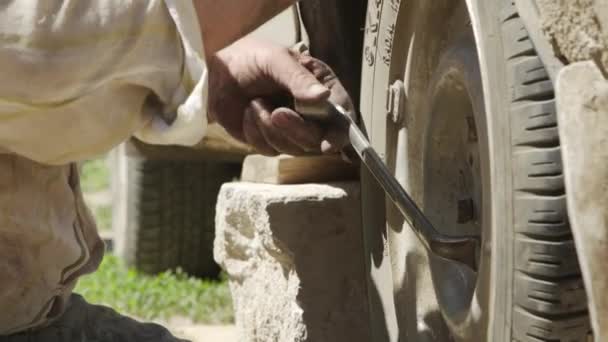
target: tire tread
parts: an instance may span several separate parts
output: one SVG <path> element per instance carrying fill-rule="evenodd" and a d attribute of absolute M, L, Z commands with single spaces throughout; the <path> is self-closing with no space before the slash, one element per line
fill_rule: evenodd
<path fill-rule="evenodd" d="M 129 233 L 135 234 L 134 266 L 144 272 L 154 274 L 168 270 L 182 269 L 189 274 L 205 277 L 216 277 L 221 269 L 213 260 L 213 252 L 215 201 L 221 185 L 237 176 L 240 168 L 238 164 L 212 163 L 201 161 L 178 161 L 150 160 L 138 158 L 128 158 L 129 213 L 127 221 Z"/>
<path fill-rule="evenodd" d="M 521 342 L 542 341 L 586 341 L 589 325 L 585 292 L 567 215 L 563 170 L 557 125 L 555 101 L 552 82 L 526 31 L 525 27 L 512 0 L 504 0 L 505 8 L 502 14 L 505 45 L 505 55 L 511 92 L 511 125 L 513 152 L 514 218 L 515 233 L 515 271 L 513 300 L 515 305 L 513 315 L 512 340 Z"/>

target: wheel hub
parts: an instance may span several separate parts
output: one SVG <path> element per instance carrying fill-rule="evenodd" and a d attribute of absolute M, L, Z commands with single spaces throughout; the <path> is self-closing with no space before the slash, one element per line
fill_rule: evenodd
<path fill-rule="evenodd" d="M 443 233 L 456 236 L 467 235 L 477 236 L 482 240 L 483 222 L 482 214 L 481 160 L 475 115 L 473 108 L 471 97 L 458 73 L 451 72 L 441 78 L 436 84 L 434 95 L 431 100 L 430 117 L 427 133 L 427 140 L 424 152 L 424 209 L 434 225 Z M 433 269 L 436 291 L 444 312 L 449 320 L 458 321 L 464 319 L 469 311 L 476 286 L 477 273 L 463 274 L 452 269 L 449 264 L 435 261 Z M 477 268 L 481 267 L 478 255 L 476 259 Z"/>

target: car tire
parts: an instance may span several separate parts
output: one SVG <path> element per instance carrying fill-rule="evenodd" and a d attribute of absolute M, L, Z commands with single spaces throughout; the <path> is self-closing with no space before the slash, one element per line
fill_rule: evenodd
<path fill-rule="evenodd" d="M 458 105 L 441 103 L 451 96 L 438 90 L 448 77 L 469 96 L 475 119 L 475 133 L 481 141 L 478 147 L 480 167 L 467 178 L 478 179 L 480 190 L 468 192 L 465 207 L 475 208 L 481 222 L 482 245 L 475 287 L 472 292 L 461 295 L 445 267 L 431 262 L 431 272 L 442 315 L 456 341 L 587 341 L 590 330 L 585 293 L 566 210 L 566 198 L 552 82 L 539 57 L 513 2 L 509 0 L 482 1 L 478 15 L 483 15 L 483 21 L 470 20 L 466 2 L 426 2 L 418 6 L 398 1 L 370 2 L 364 60 L 361 109 L 364 114 L 388 113 L 386 119 L 368 116 L 366 123 L 373 145 L 379 149 L 396 172 L 399 179 L 407 178 L 410 183 L 406 186 L 420 202 L 436 227 L 447 228 L 444 233 L 471 233 L 453 229 L 462 229 L 459 194 L 446 185 L 457 176 L 449 172 L 452 155 L 440 148 L 454 148 L 443 135 L 458 124 L 433 130 L 437 119 L 448 121 Z M 480 46 L 474 36 L 472 22 L 486 22 L 496 20 L 497 35 L 490 36 L 501 49 L 483 52 L 484 59 L 492 58 L 493 68 L 487 68 L 487 62 L 480 63 Z M 394 88 L 404 76 L 408 101 L 404 118 L 398 118 L 393 111 Z M 398 132 L 406 126 L 408 143 L 406 153 L 400 154 L 397 146 Z M 494 87 L 482 84 L 488 79 L 498 86 Z M 396 165 L 407 165 L 407 170 L 398 170 Z"/>
<path fill-rule="evenodd" d="M 165 160 L 146 159 L 142 156 L 128 156 L 123 145 L 114 152 L 112 176 L 113 201 L 113 225 L 115 244 L 115 253 L 129 265 L 140 271 L 151 274 L 179 268 L 191 275 L 207 278 L 213 278 L 218 276 L 220 269 L 213 259 L 213 251 L 215 208 L 218 193 L 222 184 L 236 179 L 240 172 L 240 165 L 236 163 L 219 163 L 203 161 Z"/>

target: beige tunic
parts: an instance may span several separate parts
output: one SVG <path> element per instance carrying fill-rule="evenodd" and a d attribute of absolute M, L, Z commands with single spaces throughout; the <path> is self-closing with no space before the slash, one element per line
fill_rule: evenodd
<path fill-rule="evenodd" d="M 163 144 L 195 144 L 202 138 L 206 125 L 206 74 L 198 25 L 190 0 L 6 0 L 0 7 L 0 157 L 0 335 L 42 326 L 62 313 L 67 298 L 79 276 L 95 270 L 103 256 L 103 245 L 81 195 L 75 162 L 100 154 L 134 134 L 146 141 Z M 164 121 L 161 117 L 174 117 L 174 121 Z"/>

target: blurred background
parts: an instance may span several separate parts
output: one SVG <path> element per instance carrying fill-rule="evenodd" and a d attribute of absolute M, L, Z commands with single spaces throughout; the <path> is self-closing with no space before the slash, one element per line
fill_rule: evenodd
<path fill-rule="evenodd" d="M 109 306 L 124 314 L 143 320 L 150 320 L 168 325 L 174 331 L 182 329 L 186 330 L 195 326 L 224 326 L 233 324 L 233 310 L 227 280 L 217 267 L 205 275 L 187 274 L 180 265 L 163 270 L 161 265 L 155 265 L 156 268 L 143 269 L 137 262 L 126 260 L 124 255 L 117 255 L 115 249 L 117 237 L 112 228 L 113 214 L 117 203 L 113 197 L 111 177 L 114 157 L 110 154 L 84 163 L 81 170 L 81 181 L 86 200 L 96 219 L 100 232 L 108 247 L 108 252 L 99 270 L 93 274 L 82 278 L 79 282 L 75 292 L 82 294 L 90 302 Z M 208 258 L 212 258 L 211 250 L 207 248 Z M 156 253 L 164 252 L 156 249 Z M 169 232 L 172 227 L 166 227 Z M 212 237 L 208 244 L 212 244 Z"/>

